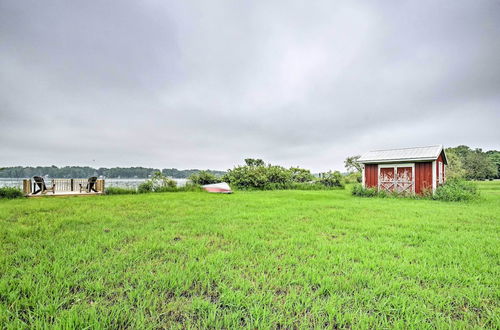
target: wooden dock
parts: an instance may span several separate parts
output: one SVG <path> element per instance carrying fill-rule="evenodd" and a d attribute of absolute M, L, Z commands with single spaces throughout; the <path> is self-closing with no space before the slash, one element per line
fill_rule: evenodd
<path fill-rule="evenodd" d="M 104 194 L 105 186 L 105 179 L 98 179 L 95 183 L 94 188 L 96 192 L 93 191 L 87 192 L 85 188 L 89 179 L 51 179 L 50 182 L 46 182 L 46 186 L 54 187 L 53 191 L 50 189 L 43 192 L 39 192 L 35 194 L 33 192 L 36 188 L 31 179 L 23 179 L 23 191 L 25 196 L 30 198 L 43 197 L 56 197 L 79 196 L 95 196 Z"/>
<path fill-rule="evenodd" d="M 59 191 L 61 192 L 56 191 L 55 193 L 49 192 L 41 194 L 42 193 L 32 194 L 32 193 L 24 195 L 29 198 L 48 197 L 59 197 L 78 196 L 93 196 L 102 195 L 105 193 L 101 192 L 94 192 L 86 193 L 88 192 L 70 191 Z"/>

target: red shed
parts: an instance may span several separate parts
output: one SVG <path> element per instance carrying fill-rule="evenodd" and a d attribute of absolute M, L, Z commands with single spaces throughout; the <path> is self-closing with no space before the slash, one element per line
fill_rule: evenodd
<path fill-rule="evenodd" d="M 422 194 L 426 191 L 430 191 L 434 192 L 437 186 L 444 183 L 446 179 L 445 175 L 447 162 L 446 154 L 442 145 L 421 147 L 371 151 L 363 155 L 359 160 L 362 165 L 362 178 L 363 186 L 368 188 L 373 187 L 382 190 Z"/>

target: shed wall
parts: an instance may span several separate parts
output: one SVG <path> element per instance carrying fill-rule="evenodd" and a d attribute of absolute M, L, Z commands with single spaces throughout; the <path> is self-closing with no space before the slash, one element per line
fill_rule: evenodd
<path fill-rule="evenodd" d="M 442 151 L 441 153 L 437 159 L 436 162 L 436 187 L 440 185 L 439 180 L 439 167 L 440 163 L 442 167 L 443 179 L 443 184 L 445 181 L 445 174 L 444 176 L 445 171 L 444 167 L 445 167 L 443 160 L 444 160 L 443 153 Z"/>
<path fill-rule="evenodd" d="M 365 184 L 366 188 L 370 188 L 373 187 L 377 188 L 378 186 L 378 165 L 376 164 L 365 164 Z"/>
<path fill-rule="evenodd" d="M 423 162 L 419 163 L 415 163 L 415 194 L 421 194 L 428 190 L 432 191 L 432 162 Z"/>

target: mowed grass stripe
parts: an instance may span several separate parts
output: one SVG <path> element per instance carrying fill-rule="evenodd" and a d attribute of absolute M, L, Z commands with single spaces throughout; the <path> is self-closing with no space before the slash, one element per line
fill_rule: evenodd
<path fill-rule="evenodd" d="M 67 198 L 47 198 L 0 201 L 0 323 L 12 328 L 53 326 L 68 327 L 124 327 L 147 328 L 170 327 L 407 327 L 422 328 L 445 327 L 499 327 L 500 275 L 500 184 L 496 182 L 481 183 L 482 200 L 468 203 L 447 203 L 427 200 L 363 198 L 351 197 L 348 191 L 288 191 L 238 192 L 232 195 L 215 195 L 203 193 L 173 193 Z"/>

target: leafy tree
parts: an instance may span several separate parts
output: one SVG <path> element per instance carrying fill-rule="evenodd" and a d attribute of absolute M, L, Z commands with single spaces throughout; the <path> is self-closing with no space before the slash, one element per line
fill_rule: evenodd
<path fill-rule="evenodd" d="M 489 154 L 483 152 L 482 149 L 471 149 L 469 146 L 461 145 L 453 148 L 449 148 L 446 150 L 448 158 L 454 153 L 460 161 L 464 172 L 463 176 L 467 179 L 472 180 L 482 180 L 494 178 L 498 176 L 498 166 Z M 450 170 L 453 175 L 453 163 L 451 167 L 447 169 L 449 178 Z M 455 172 L 460 173 L 460 170 Z"/>
<path fill-rule="evenodd" d="M 295 182 L 306 182 L 313 181 L 314 177 L 309 170 L 297 167 L 292 167 L 289 169 L 291 176 L 291 180 Z"/>
<path fill-rule="evenodd" d="M 475 151 L 470 153 L 466 156 L 464 166 L 466 170 L 466 176 L 468 179 L 479 180 L 491 179 L 497 176 L 498 172 L 496 165 L 490 157 L 489 157 L 479 149 Z"/>
<path fill-rule="evenodd" d="M 256 159 L 248 158 L 244 160 L 247 166 L 253 167 L 264 166 L 265 164 L 263 160 L 261 159 Z"/>
<path fill-rule="evenodd" d="M 358 161 L 361 156 L 360 155 L 356 155 L 356 156 L 347 157 L 345 161 L 344 160 L 345 168 L 346 168 L 348 172 L 361 172 L 362 170 L 362 164 Z"/>
<path fill-rule="evenodd" d="M 450 148 L 451 149 L 446 149 L 446 154 L 448 162 L 448 164 L 446 168 L 446 176 L 447 180 L 450 179 L 457 179 L 464 178 L 466 173 L 465 169 L 463 168 L 462 161 L 458 153 L 454 150 Z"/>
<path fill-rule="evenodd" d="M 328 171 L 330 172 L 323 173 L 318 181 L 325 186 L 330 187 L 342 187 L 342 189 L 345 185 L 345 181 L 344 178 L 340 172 L 338 171 Z"/>
<path fill-rule="evenodd" d="M 459 145 L 459 146 L 451 148 L 446 149 L 446 152 L 451 151 L 455 152 L 462 160 L 466 158 L 467 155 L 473 151 L 470 147 L 463 145 Z"/>
<path fill-rule="evenodd" d="M 497 169 L 497 174 L 495 178 L 500 179 L 500 151 L 495 150 L 492 150 L 485 152 L 495 165 Z"/>

